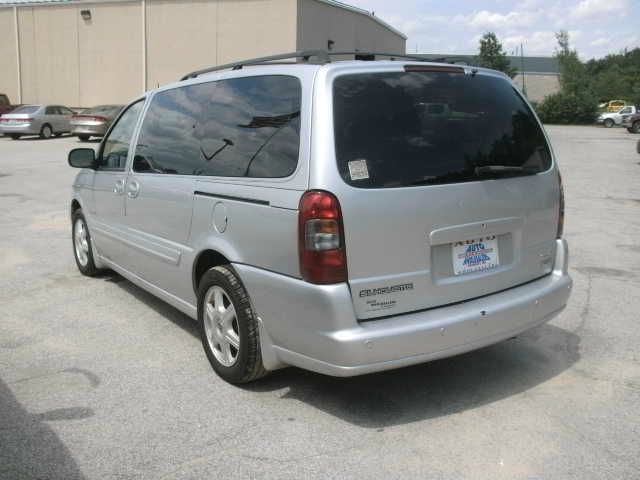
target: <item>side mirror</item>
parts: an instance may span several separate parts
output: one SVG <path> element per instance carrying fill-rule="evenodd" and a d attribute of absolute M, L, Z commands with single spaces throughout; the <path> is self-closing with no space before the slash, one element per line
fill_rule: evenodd
<path fill-rule="evenodd" d="M 78 168 L 87 168 L 94 169 L 96 161 L 95 155 L 95 151 L 90 148 L 77 148 L 70 151 L 68 157 L 68 162 L 71 167 Z"/>

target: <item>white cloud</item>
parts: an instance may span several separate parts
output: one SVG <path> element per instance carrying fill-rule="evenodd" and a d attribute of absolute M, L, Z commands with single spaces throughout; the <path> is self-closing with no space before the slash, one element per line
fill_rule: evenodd
<path fill-rule="evenodd" d="M 407 48 L 409 52 L 452 54 L 457 53 L 472 54 L 477 53 L 479 36 L 486 31 L 494 31 L 509 54 L 523 42 L 525 55 L 552 55 L 557 46 L 555 31 L 569 30 L 572 48 L 576 48 L 581 58 L 587 59 L 640 46 L 640 35 L 637 31 L 637 20 L 640 16 L 640 0 L 457 0 L 453 9 L 450 2 L 430 0 L 343 0 L 369 10 L 375 10 L 377 15 L 408 35 Z"/>
<path fill-rule="evenodd" d="M 611 39 L 607 37 L 600 37 L 590 42 L 590 45 L 594 47 L 600 47 L 607 46 L 611 44 Z"/>
<path fill-rule="evenodd" d="M 507 52 L 511 53 L 515 48 L 519 48 L 522 43 L 524 46 L 524 55 L 540 55 L 547 56 L 553 53 L 557 43 L 554 31 L 536 31 L 525 34 L 514 35 L 508 36 L 503 39 L 503 44 Z"/>
<path fill-rule="evenodd" d="M 532 25 L 535 21 L 536 16 L 533 12 L 519 11 L 512 11 L 505 14 L 483 10 L 467 17 L 467 24 L 472 27 L 483 29 L 494 29 L 507 27 L 511 28 L 520 27 L 526 27 Z"/>
<path fill-rule="evenodd" d="M 603 15 L 618 13 L 624 13 L 627 9 L 629 5 L 627 0 L 582 0 L 577 5 L 571 14 L 576 18 L 583 19 L 597 17 Z"/>

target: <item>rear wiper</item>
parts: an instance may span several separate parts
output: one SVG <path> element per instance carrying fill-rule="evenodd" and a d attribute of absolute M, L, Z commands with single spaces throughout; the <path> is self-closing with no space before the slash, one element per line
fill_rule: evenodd
<path fill-rule="evenodd" d="M 484 165 L 480 166 L 475 166 L 474 172 L 476 176 L 481 176 L 489 174 L 517 174 L 521 173 L 528 174 L 533 174 L 538 173 L 538 170 L 533 168 L 527 168 L 520 166 L 492 165 Z"/>

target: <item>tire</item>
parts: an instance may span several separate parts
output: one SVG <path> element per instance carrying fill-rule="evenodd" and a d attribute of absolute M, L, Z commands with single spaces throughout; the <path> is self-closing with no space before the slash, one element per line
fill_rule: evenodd
<path fill-rule="evenodd" d="M 631 127 L 628 127 L 627 130 L 629 133 L 634 133 Z"/>
<path fill-rule="evenodd" d="M 22 136 L 19 134 L 11 134 L 9 135 L 12 140 L 17 140 Z"/>
<path fill-rule="evenodd" d="M 88 229 L 85 218 L 81 209 L 76 209 L 72 215 L 72 242 L 75 260 L 78 268 L 83 275 L 91 277 L 95 276 L 101 272 L 96 267 L 93 258 L 93 252 L 90 235 Z M 79 228 L 82 228 L 84 233 L 79 232 Z"/>
<path fill-rule="evenodd" d="M 42 126 L 40 133 L 40 138 L 45 139 L 49 139 L 53 135 L 53 131 L 50 125 L 46 124 Z"/>
<path fill-rule="evenodd" d="M 632 125 L 631 130 L 632 133 L 640 133 L 640 120 L 636 120 Z"/>
<path fill-rule="evenodd" d="M 78 137 L 80 141 L 85 142 L 89 140 L 90 138 L 90 136 L 86 135 L 78 135 Z"/>
<path fill-rule="evenodd" d="M 205 353 L 214 371 L 224 380 L 233 384 L 247 383 L 262 377 L 269 373 L 263 368 L 260 346 L 257 316 L 253 310 L 247 292 L 231 266 L 225 265 L 209 269 L 200 280 L 198 291 L 198 318 L 202 342 Z"/>
<path fill-rule="evenodd" d="M 605 119 L 603 123 L 604 127 L 608 128 L 612 128 L 614 126 L 615 122 L 611 119 Z"/>

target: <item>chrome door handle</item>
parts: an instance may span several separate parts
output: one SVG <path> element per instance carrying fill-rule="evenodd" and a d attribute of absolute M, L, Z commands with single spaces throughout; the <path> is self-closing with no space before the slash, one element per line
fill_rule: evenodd
<path fill-rule="evenodd" d="M 121 179 L 116 181 L 113 191 L 115 194 L 120 195 L 124 193 L 125 187 L 125 180 Z"/>
<path fill-rule="evenodd" d="M 135 180 L 133 180 L 128 183 L 127 188 L 127 196 L 130 198 L 136 198 L 138 195 L 140 191 L 140 184 Z"/>

